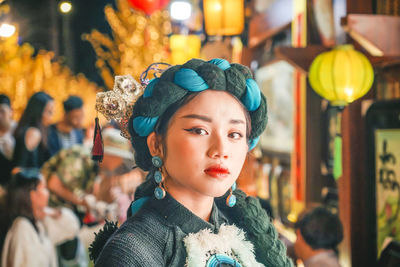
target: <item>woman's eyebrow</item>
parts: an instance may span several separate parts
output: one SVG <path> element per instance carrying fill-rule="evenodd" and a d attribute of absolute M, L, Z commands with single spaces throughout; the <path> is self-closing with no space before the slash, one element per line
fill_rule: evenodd
<path fill-rule="evenodd" d="M 232 124 L 245 124 L 245 122 L 243 120 L 239 119 L 231 119 L 230 122 Z"/>
<path fill-rule="evenodd" d="M 212 119 L 206 116 L 195 114 L 189 114 L 181 117 L 184 118 L 191 118 L 198 119 L 208 122 L 212 122 Z"/>
<path fill-rule="evenodd" d="M 199 119 L 208 122 L 212 122 L 212 119 L 206 116 L 197 114 L 189 114 L 181 117 L 184 118 L 190 118 Z M 230 122 L 228 123 L 233 124 L 245 124 L 245 122 L 243 120 L 239 119 L 232 119 L 228 121 Z"/>

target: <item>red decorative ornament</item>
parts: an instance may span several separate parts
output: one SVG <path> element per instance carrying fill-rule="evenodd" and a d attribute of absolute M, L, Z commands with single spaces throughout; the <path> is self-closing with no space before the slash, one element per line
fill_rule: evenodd
<path fill-rule="evenodd" d="M 146 15 L 150 15 L 156 11 L 162 9 L 168 4 L 169 0 L 128 0 L 129 4 L 134 8 L 142 11 L 146 13 Z"/>
<path fill-rule="evenodd" d="M 102 162 L 104 154 L 104 149 L 100 126 L 98 116 L 97 118 L 96 116 L 95 121 L 94 138 L 92 150 L 92 159 L 95 161 Z"/>

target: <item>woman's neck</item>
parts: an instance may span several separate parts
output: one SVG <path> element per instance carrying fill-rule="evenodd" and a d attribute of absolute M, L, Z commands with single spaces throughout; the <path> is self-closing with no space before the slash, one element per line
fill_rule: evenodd
<path fill-rule="evenodd" d="M 175 183 L 171 179 L 167 179 L 164 184 L 167 191 L 172 197 L 188 209 L 194 214 L 204 220 L 209 221 L 213 205 L 214 199 L 213 197 L 203 195 Z"/>
<path fill-rule="evenodd" d="M 35 221 L 41 221 L 45 218 L 46 214 L 42 208 L 33 208 L 33 216 Z"/>

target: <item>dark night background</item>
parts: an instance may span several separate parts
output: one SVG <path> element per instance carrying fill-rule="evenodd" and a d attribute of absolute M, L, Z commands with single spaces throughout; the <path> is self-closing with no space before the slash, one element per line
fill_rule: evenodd
<path fill-rule="evenodd" d="M 95 53 L 89 42 L 82 40 L 81 35 L 85 33 L 90 33 L 94 28 L 103 33 L 111 34 L 111 30 L 105 18 L 104 11 L 104 7 L 108 4 L 114 5 L 114 0 L 69 0 L 72 4 L 72 11 L 67 14 L 60 13 L 58 5 L 62 1 L 52 0 L 14 0 L 5 2 L 10 5 L 10 17 L 11 21 L 19 26 L 20 43 L 28 42 L 34 47 L 36 52 L 40 49 L 50 50 L 55 52 L 56 58 L 65 63 L 75 74 L 81 72 L 90 80 L 100 85 L 104 84 L 95 66 L 95 62 L 96 58 Z"/>

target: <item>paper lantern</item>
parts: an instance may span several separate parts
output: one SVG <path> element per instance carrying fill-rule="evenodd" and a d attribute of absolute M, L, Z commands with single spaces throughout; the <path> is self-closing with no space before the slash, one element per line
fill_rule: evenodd
<path fill-rule="evenodd" d="M 328 100 L 335 106 L 344 106 L 365 95 L 372 86 L 374 73 L 371 64 L 365 55 L 355 50 L 352 45 L 343 45 L 337 47 L 331 51 L 322 53 L 315 58 L 311 65 L 309 73 L 309 81 L 311 86 L 319 95 Z"/>
<path fill-rule="evenodd" d="M 201 41 L 198 35 L 172 35 L 170 38 L 171 61 L 172 65 L 182 64 L 190 59 L 195 58 L 199 58 L 201 45 Z"/>
<path fill-rule="evenodd" d="M 128 0 L 129 4 L 134 8 L 140 10 L 144 12 L 148 15 L 150 15 L 156 11 L 162 9 L 168 4 L 169 0 Z"/>
<path fill-rule="evenodd" d="M 215 35 L 228 36 L 237 35 L 241 34 L 244 28 L 244 0 L 203 0 L 203 7 L 206 33 L 209 35 Z"/>

